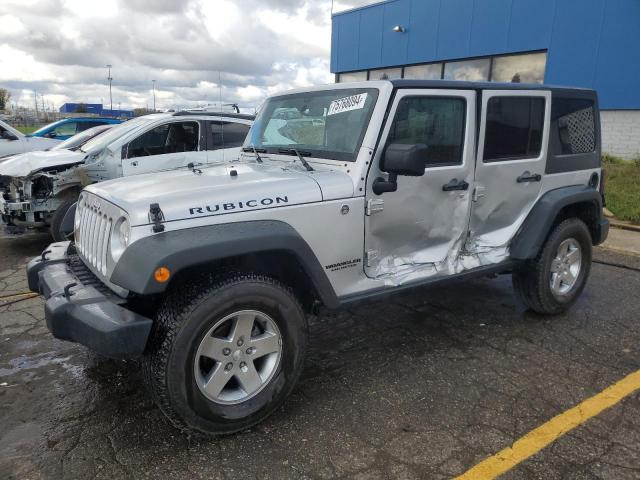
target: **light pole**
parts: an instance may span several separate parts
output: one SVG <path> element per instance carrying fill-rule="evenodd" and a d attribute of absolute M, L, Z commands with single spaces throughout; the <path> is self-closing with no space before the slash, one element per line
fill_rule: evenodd
<path fill-rule="evenodd" d="M 109 82 L 110 105 L 110 108 L 112 114 L 113 112 L 112 91 L 112 81 L 113 79 L 110 72 L 112 66 L 113 65 L 109 64 L 105 66 L 108 68 L 108 75 L 107 79 Z"/>
<path fill-rule="evenodd" d="M 153 110 L 155 114 L 156 108 L 155 92 L 155 88 L 156 80 L 152 80 L 153 101 Z"/>

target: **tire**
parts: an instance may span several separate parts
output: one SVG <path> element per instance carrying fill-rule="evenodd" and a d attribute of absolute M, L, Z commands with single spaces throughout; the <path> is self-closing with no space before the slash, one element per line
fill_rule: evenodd
<path fill-rule="evenodd" d="M 272 278 L 252 273 L 227 273 L 217 277 L 210 275 L 194 282 L 185 282 L 175 287 L 165 299 L 158 312 L 148 347 L 143 360 L 144 377 L 155 402 L 173 424 L 184 432 L 208 435 L 229 434 L 249 428 L 263 420 L 277 409 L 291 392 L 302 370 L 307 341 L 307 323 L 303 309 L 291 290 Z M 262 321 L 270 325 L 270 331 L 279 333 L 279 353 L 271 353 L 253 361 L 249 357 L 251 347 L 258 340 L 268 335 L 266 329 L 257 336 L 250 332 L 241 348 L 236 346 L 235 331 L 241 319 L 255 314 L 254 333 Z M 263 367 L 267 379 L 258 390 L 247 396 L 242 382 L 249 363 L 257 370 Z M 210 398 L 211 393 L 202 387 L 205 378 L 219 378 L 230 364 L 230 379 L 216 398 Z M 216 341 L 216 354 L 222 361 L 211 359 L 201 352 L 202 345 Z M 233 343 L 232 352 L 221 358 L 218 343 L 230 339 Z M 224 332 L 225 339 L 219 338 L 217 329 L 211 332 L 220 322 L 230 324 L 229 330 Z"/>
<path fill-rule="evenodd" d="M 67 241 L 67 238 L 61 230 L 62 223 L 65 216 L 67 212 L 72 205 L 77 202 L 77 198 L 71 197 L 73 198 L 66 198 L 58 208 L 53 212 L 50 223 L 50 233 L 55 242 Z"/>
<path fill-rule="evenodd" d="M 592 241 L 590 233 L 584 222 L 576 218 L 570 218 L 557 225 L 552 231 L 540 252 L 536 258 L 528 261 L 514 271 L 512 278 L 515 291 L 517 295 L 524 304 L 539 314 L 552 315 L 564 312 L 575 302 L 585 287 L 591 267 Z M 559 253 L 561 246 L 563 251 L 567 246 L 567 255 Z M 579 264 L 576 270 L 574 260 L 579 258 Z M 564 261 L 557 261 L 560 257 Z M 573 284 L 570 280 L 573 276 Z M 565 278 L 569 279 L 565 284 Z M 570 273 L 565 275 L 566 270 Z"/>

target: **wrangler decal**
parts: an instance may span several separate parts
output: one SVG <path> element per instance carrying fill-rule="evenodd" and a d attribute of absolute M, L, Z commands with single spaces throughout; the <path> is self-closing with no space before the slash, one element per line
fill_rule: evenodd
<path fill-rule="evenodd" d="M 358 258 L 327 265 L 324 268 L 333 272 L 337 271 L 342 270 L 356 266 L 360 263 L 362 259 Z"/>
<path fill-rule="evenodd" d="M 267 197 L 260 199 L 252 199 L 247 201 L 229 202 L 212 205 L 207 205 L 200 207 L 193 207 L 189 208 L 189 214 L 192 215 L 232 211 L 235 210 L 242 210 L 248 208 L 267 207 L 273 205 L 284 204 L 289 203 L 288 196 L 277 196 L 274 198 Z"/>

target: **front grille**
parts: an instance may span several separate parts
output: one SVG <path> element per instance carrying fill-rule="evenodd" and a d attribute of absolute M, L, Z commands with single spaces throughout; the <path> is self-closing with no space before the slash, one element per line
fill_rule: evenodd
<path fill-rule="evenodd" d="M 113 294 L 109 288 L 97 277 L 93 273 L 83 262 L 78 255 L 70 254 L 68 258 L 67 262 L 70 269 L 74 275 L 80 282 L 84 286 L 91 286 L 107 297 L 118 303 L 124 302 L 124 299 L 122 299 Z"/>
<path fill-rule="evenodd" d="M 107 261 L 108 247 L 114 220 L 114 218 L 104 211 L 101 207 L 105 202 L 98 198 L 85 192 L 81 197 L 77 205 L 76 214 L 78 217 L 79 225 L 75 240 L 77 250 L 90 265 L 103 275 L 107 274 Z"/>

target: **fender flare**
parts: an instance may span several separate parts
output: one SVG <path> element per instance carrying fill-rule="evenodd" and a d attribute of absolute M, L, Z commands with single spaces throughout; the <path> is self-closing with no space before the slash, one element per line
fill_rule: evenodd
<path fill-rule="evenodd" d="M 332 308 L 339 304 L 336 294 L 321 264 L 307 243 L 294 228 L 285 222 L 266 220 L 259 220 L 198 227 L 183 230 L 169 231 L 143 238 L 132 243 L 125 251 L 116 265 L 110 278 L 111 282 L 132 292 L 143 295 L 163 293 L 169 284 L 156 282 L 152 274 L 159 266 L 167 267 L 174 276 L 184 269 L 242 255 L 274 251 L 286 252 L 294 255 L 310 279 L 324 304 Z"/>
<path fill-rule="evenodd" d="M 592 204 L 595 211 L 597 232 L 592 231 L 593 243 L 597 244 L 604 240 L 601 230 L 608 229 L 608 221 L 602 219 L 602 198 L 600 192 L 591 187 L 583 185 L 576 185 L 563 187 L 549 191 L 541 196 L 531 210 L 511 242 L 510 257 L 516 260 L 523 260 L 535 258 L 542 247 L 558 215 L 562 209 L 573 204 L 586 203 Z"/>

